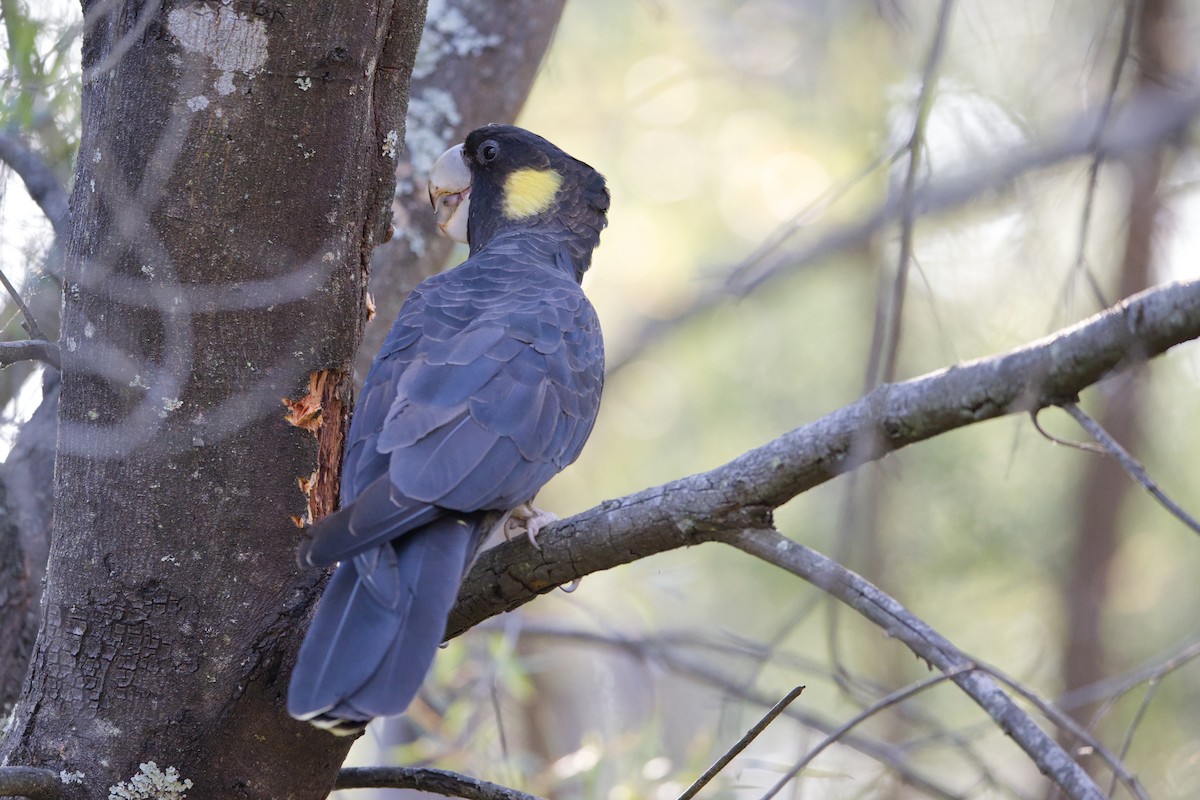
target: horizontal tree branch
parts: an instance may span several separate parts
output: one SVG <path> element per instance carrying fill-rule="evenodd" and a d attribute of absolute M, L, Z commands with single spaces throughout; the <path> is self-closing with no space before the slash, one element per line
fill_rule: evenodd
<path fill-rule="evenodd" d="M 1130 298 L 1077 325 L 1008 353 L 950 367 L 909 381 L 883 385 L 857 401 L 713 469 L 610 501 L 543 529 L 539 535 L 540 552 L 517 538 L 483 553 L 468 576 L 446 631 L 451 638 L 493 615 L 519 607 L 537 595 L 590 574 L 667 550 L 726 538 L 742 530 L 769 527 L 772 510 L 802 492 L 900 448 L 973 423 L 1071 401 L 1082 391 L 1112 372 L 1157 356 L 1177 344 L 1200 337 L 1200 280 L 1165 284 Z"/>
<path fill-rule="evenodd" d="M 395 767 L 354 767 L 341 769 L 334 787 L 336 790 L 377 788 L 409 789 L 467 800 L 541 800 L 541 798 L 499 785 L 449 771 L 425 768 Z"/>
<path fill-rule="evenodd" d="M 514 609 L 537 595 L 589 574 L 670 549 L 711 541 L 724 541 L 761 557 L 769 555 L 745 539 L 747 531 L 771 531 L 776 559 L 798 546 L 772 531 L 771 512 L 797 494 L 899 448 L 975 422 L 1073 401 L 1081 391 L 1112 372 L 1157 356 L 1176 344 L 1200 337 L 1200 280 L 1164 285 L 1132 297 L 1077 325 L 1008 353 L 959 365 L 901 383 L 882 385 L 856 402 L 778 438 L 715 469 L 610 501 L 541 531 L 538 551 L 523 539 L 505 543 L 482 554 L 466 580 L 446 633 L 451 637 L 502 611 Z M 980 672 L 964 672 L 954 678 L 1069 796 L 1078 800 L 1102 797 L 1092 780 L 1013 701 L 992 678 Z M 815 572 L 805 577 L 878 623 L 941 671 L 960 670 L 971 662 L 950 643 L 878 590 L 866 594 L 841 566 L 825 558 L 829 575 Z M 898 609 L 901 629 L 893 630 L 883 619 Z"/>
<path fill-rule="evenodd" d="M 20 766 L 0 766 L 0 797 L 24 797 L 30 800 L 58 800 L 62 795 L 62 780 L 59 774 L 51 770 L 40 768 Z"/>
<path fill-rule="evenodd" d="M 32 339 L 18 341 L 0 342 L 0 368 L 22 361 L 35 360 L 42 362 L 57 369 L 61 368 L 59 344 L 45 340 Z"/>

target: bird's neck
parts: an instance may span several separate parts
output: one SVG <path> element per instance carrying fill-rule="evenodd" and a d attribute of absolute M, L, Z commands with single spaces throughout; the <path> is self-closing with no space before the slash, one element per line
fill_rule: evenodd
<path fill-rule="evenodd" d="M 513 248 L 515 255 L 518 250 L 525 255 L 535 256 L 541 266 L 562 270 L 578 283 L 590 266 L 592 255 L 606 221 L 603 213 L 570 215 L 548 212 L 539 218 L 518 223 L 476 224 L 469 228 L 470 251 L 471 255 L 491 250 Z"/>

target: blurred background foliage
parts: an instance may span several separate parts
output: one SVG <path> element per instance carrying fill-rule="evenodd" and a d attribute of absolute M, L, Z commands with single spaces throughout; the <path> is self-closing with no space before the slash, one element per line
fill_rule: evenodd
<path fill-rule="evenodd" d="M 897 230 L 820 261 L 796 264 L 756 291 L 696 316 L 644 349 L 633 338 L 647 320 L 673 318 L 800 214 L 802 242 L 873 210 L 902 177 L 902 169 L 863 170 L 892 156 L 907 140 L 936 18 L 936 2 L 571 2 L 521 121 L 605 172 L 614 194 L 611 221 L 585 286 L 600 311 L 613 361 L 637 355 L 610 376 L 598 426 L 581 460 L 542 492 L 540 504 L 565 514 L 714 465 L 856 399 L 863 391 L 881 273 L 889 281 L 897 258 Z M 703 547 L 662 555 L 587 580 L 572 594 L 555 593 L 495 627 L 522 657 L 519 682 L 500 665 L 485 680 L 517 695 L 498 715 L 485 691 L 467 701 L 493 736 L 473 732 L 467 747 L 496 759 L 493 778 L 557 796 L 672 798 L 765 710 L 737 696 L 747 690 L 774 701 L 799 682 L 809 686 L 794 707 L 838 724 L 888 691 L 927 676 L 926 666 L 849 613 L 834 613 L 818 591 L 722 547 Z M 1087 454 L 1049 443 L 1026 420 L 1014 417 L 951 433 L 868 467 L 848 501 L 845 477 L 799 497 L 776 514 L 781 531 L 860 570 L 969 652 L 1052 699 L 1063 693 L 1064 587 L 1072 563 Z M 1100 309 L 1075 263 L 1088 181 L 1086 159 L 1024 176 L 1011 190 L 918 224 L 899 352 L 900 379 L 1030 342 Z M 927 133 L 926 181 L 959 174 L 1057 134 L 1080 113 L 1103 105 L 1121 46 L 1123 2 L 956 2 Z M 1118 676 L 1200 636 L 1200 541 L 1134 486 L 1121 510 L 1120 541 L 1102 614 L 1104 674 Z M 942 686 L 870 721 L 859 732 L 895 746 L 911 766 L 957 796 L 1042 797 L 1041 779 L 1012 744 L 952 688 Z M 1125 380 L 1146 384 L 1145 436 L 1136 453 L 1176 499 L 1197 510 L 1197 353 L 1183 348 Z M 1200 679 L 1194 666 L 1162 680 L 1132 738 L 1127 761 L 1155 798 L 1200 796 Z M 1200 226 L 1195 141 L 1167 155 L 1152 267 L 1154 282 L 1196 276 Z M 1117 299 L 1130 181 L 1121 164 L 1102 167 L 1083 256 L 1110 303 Z M 832 748 L 794 786 L 793 798 L 926 796 L 852 748 Z M 726 772 L 717 796 L 757 797 L 822 735 L 781 720 Z M 1117 751 L 1146 693 L 1143 685 L 1116 702 L 1096 728 L 1103 742 Z M 1200 41 L 1200 8 L 1180 2 L 1169 25 L 1189 73 Z M 1086 439 L 1063 414 L 1045 413 L 1042 424 L 1065 439 Z M 1105 384 L 1082 399 L 1095 412 L 1113 387 Z M 1135 64 L 1126 57 L 1119 98 L 1131 90 Z M 804 214 L 833 190 L 841 194 L 819 213 Z M 574 792 L 561 778 L 576 771 Z M 586 644 L 567 630 L 597 637 Z"/>
<path fill-rule="evenodd" d="M 70 177 L 73 159 L 78 143 L 80 112 L 79 34 L 80 22 L 60 3 L 35 4 L 34 9 L 19 0 L 0 0 L 0 12 L 3 16 L 6 60 L 3 78 L 4 102 L 0 114 L 0 125 L 9 130 L 17 129 L 36 140 L 38 150 L 64 182 Z"/>
<path fill-rule="evenodd" d="M 599 422 L 582 459 L 545 489 L 538 504 L 565 516 L 602 501 L 711 467 L 856 399 L 863 392 L 879 289 L 896 268 L 896 229 L 822 259 L 792 264 L 754 291 L 693 316 L 648 345 L 637 338 L 648 321 L 669 319 L 726 280 L 731 271 L 781 230 L 803 242 L 874 209 L 902 179 L 904 161 L 888 166 L 908 138 L 937 14 L 936 2 L 792 0 L 579 0 L 570 3 L 521 122 L 605 173 L 614 195 L 610 224 L 585 285 L 600 313 L 613 363 Z M 707 790 L 707 797 L 757 797 L 832 728 L 892 690 L 928 676 L 927 666 L 813 588 L 727 549 L 713 545 L 662 555 L 586 579 L 572 594 L 558 592 L 450 643 L 435 665 L 435 679 L 402 724 L 369 730 L 358 758 L 435 764 L 558 798 L 673 798 L 775 701 L 801 682 L 809 687 L 792 708 L 808 722 L 780 719 Z M 1063 674 L 1072 569 L 1078 563 L 1086 465 L 1100 457 L 1049 443 L 1024 418 L 1009 418 L 944 435 L 798 497 L 776 514 L 779 530 L 865 574 L 960 647 L 1048 698 L 1085 696 Z M 1079 244 L 1089 182 L 1086 158 L 1023 176 L 1013 187 L 917 225 L 899 352 L 898 379 L 1028 343 L 1100 309 L 1079 265 L 1090 269 L 1108 302 L 1117 300 L 1132 181 L 1123 163 L 1101 167 L 1085 242 Z M 1126 3 L 1089 0 L 961 0 L 954 7 L 926 135 L 925 181 L 960 174 L 1056 134 L 1079 113 L 1105 104 L 1114 63 L 1123 65 L 1118 99 L 1132 91 L 1136 62 L 1120 54 Z M 857 727 L 863 746 L 830 748 L 785 791 L 798 798 L 923 797 L 1043 797 L 1044 782 L 1016 747 L 950 685 L 941 685 Z M 1117 678 L 1200 640 L 1200 541 L 1132 485 L 1120 506 L 1116 552 L 1104 574 L 1097 659 L 1100 675 Z M 3 0 L 6 49 L 2 127 L 17 131 L 67 180 L 78 129 L 78 8 Z M 1200 797 L 1200 668 L 1193 664 L 1131 689 L 1083 723 L 1125 760 L 1153 798 Z M 1091 411 L 1132 381 L 1142 388 L 1138 456 L 1169 493 L 1195 514 L 1200 487 L 1200 356 L 1185 346 L 1139 371 L 1112 379 L 1082 398 Z M 1200 274 L 1200 152 L 1194 135 L 1166 153 L 1158 183 L 1150 277 L 1156 282 Z M 10 178 L 4 197 L 0 268 L 17 278 L 48 256 L 50 236 Z M 1163 31 L 1185 75 L 1194 75 L 1200 43 L 1200 6 L 1178 0 Z M 1063 414 L 1046 412 L 1043 425 L 1066 440 L 1087 438 Z M 900 780 L 897 764 L 928 781 L 922 788 Z M 0 392 L 12 399 L 21 383 L 8 381 Z M 13 310 L 0 315 L 19 339 Z M 1105 683 L 1091 700 L 1114 695 Z"/>
<path fill-rule="evenodd" d="M 39 157 L 60 186 L 66 186 L 72 174 L 80 129 L 80 102 L 81 80 L 79 45 L 82 20 L 78 7 L 63 0 L 37 0 L 32 4 L 18 0 L 0 0 L 4 42 L 4 60 L 0 74 L 0 134 L 16 141 Z M 0 268 L 17 285 L 46 335 L 57 339 L 60 283 L 55 277 L 58 258 L 49 222 L 29 197 L 21 180 L 6 166 L 0 172 Z M 18 363 L 0 371 L 0 452 L 7 453 L 20 422 L 33 412 L 41 398 L 40 366 L 34 362 Z M 0 336 L 8 341 L 27 337 L 21 325 L 22 318 L 7 293 L 0 294 Z"/>

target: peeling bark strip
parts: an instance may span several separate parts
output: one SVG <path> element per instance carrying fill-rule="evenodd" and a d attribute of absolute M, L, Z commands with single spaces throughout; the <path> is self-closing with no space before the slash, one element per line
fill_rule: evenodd
<path fill-rule="evenodd" d="M 425 6 L 417 0 L 375 0 L 313 4 L 118 0 L 91 4 L 83 45 L 83 128 L 65 247 L 61 393 L 53 534 L 39 635 L 26 682 L 0 750 L 0 763 L 41 767 L 84 778 L 61 788 L 66 800 L 99 798 L 152 786 L 210 800 L 254 797 L 317 800 L 326 796 L 350 743 L 288 718 L 283 702 L 289 668 L 321 575 L 295 568 L 296 531 L 288 516 L 326 513 L 333 507 L 346 417 L 345 386 L 365 315 L 366 257 L 382 233 L 390 205 L 394 163 L 383 152 L 388 132 L 403 136 L 404 96 Z M 291 416 L 305 431 L 285 421 L 279 400 L 299 396 Z M 297 492 L 297 476 L 307 476 L 308 504 Z"/>
<path fill-rule="evenodd" d="M 308 511 L 305 518 L 291 517 L 296 526 L 302 528 L 336 510 L 340 491 L 340 465 L 349 418 L 349 408 L 342 395 L 349 383 L 349 373 L 345 370 L 321 370 L 310 374 L 308 392 L 298 400 L 283 398 L 282 402 L 288 411 L 284 419 L 290 424 L 311 432 L 317 440 L 318 446 L 316 470 L 309 476 L 298 478 L 299 488 L 307 499 Z"/>

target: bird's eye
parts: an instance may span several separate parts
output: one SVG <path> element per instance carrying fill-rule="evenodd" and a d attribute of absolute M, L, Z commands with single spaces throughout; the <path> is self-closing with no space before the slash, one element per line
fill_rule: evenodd
<path fill-rule="evenodd" d="M 494 161 L 499 154 L 500 150 L 498 143 L 493 140 L 487 140 L 478 149 L 478 155 L 481 162 L 486 163 Z"/>

